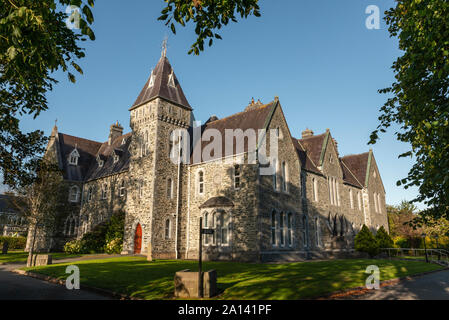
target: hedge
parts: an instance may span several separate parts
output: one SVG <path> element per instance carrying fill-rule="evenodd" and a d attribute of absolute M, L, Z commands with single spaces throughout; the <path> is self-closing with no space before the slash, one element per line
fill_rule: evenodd
<path fill-rule="evenodd" d="M 26 237 L 12 237 L 0 236 L 0 248 L 2 247 L 4 242 L 7 241 L 9 244 L 8 250 L 24 250 L 26 246 Z"/>

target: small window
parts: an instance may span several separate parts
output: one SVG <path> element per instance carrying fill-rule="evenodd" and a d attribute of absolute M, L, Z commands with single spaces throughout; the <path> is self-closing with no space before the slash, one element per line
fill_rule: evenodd
<path fill-rule="evenodd" d="M 235 165 L 234 168 L 234 187 L 235 189 L 239 189 L 240 187 L 240 179 L 241 169 L 240 165 Z"/>
<path fill-rule="evenodd" d="M 102 190 L 102 199 L 107 199 L 107 184 L 104 184 Z"/>
<path fill-rule="evenodd" d="M 306 215 L 304 215 L 302 219 L 303 225 L 303 243 L 305 248 L 309 247 L 308 232 L 308 219 Z"/>
<path fill-rule="evenodd" d="M 316 178 L 314 178 L 312 179 L 312 183 L 313 191 L 312 189 L 313 195 L 313 201 L 317 202 L 318 200 L 318 183 Z"/>
<path fill-rule="evenodd" d="M 88 188 L 87 201 L 90 202 L 92 200 L 93 196 L 93 188 L 91 187 Z"/>
<path fill-rule="evenodd" d="M 358 208 L 360 212 L 362 209 L 361 193 L 359 192 L 357 193 L 358 203 Z"/>
<path fill-rule="evenodd" d="M 140 182 L 139 185 L 139 197 L 142 198 L 143 196 L 143 182 Z"/>
<path fill-rule="evenodd" d="M 279 225 L 280 233 L 279 231 L 280 241 L 280 245 L 283 246 L 285 245 L 285 215 L 282 211 L 280 214 Z"/>
<path fill-rule="evenodd" d="M 170 178 L 168 178 L 167 181 L 167 198 L 172 199 L 173 197 L 173 180 Z"/>
<path fill-rule="evenodd" d="M 69 164 L 72 165 L 76 165 L 74 166 L 78 165 L 78 160 L 80 156 L 76 148 L 71 152 L 71 154 L 69 156 Z"/>
<path fill-rule="evenodd" d="M 354 209 L 353 193 L 352 189 L 351 188 L 349 191 L 350 205 L 351 209 Z"/>
<path fill-rule="evenodd" d="M 275 159 L 272 160 L 272 165 L 274 170 L 273 177 L 273 188 L 276 192 L 278 189 L 278 185 L 277 181 L 278 179 L 277 174 L 278 176 L 277 164 L 277 160 Z"/>
<path fill-rule="evenodd" d="M 271 242 L 274 247 L 276 244 L 276 213 L 274 210 L 271 215 Z"/>
<path fill-rule="evenodd" d="M 287 218 L 287 241 L 289 246 L 291 247 L 293 244 L 293 220 L 292 213 L 288 213 Z"/>
<path fill-rule="evenodd" d="M 282 170 L 281 174 L 281 178 L 282 190 L 284 192 L 288 192 L 288 178 L 287 165 L 285 161 L 283 163 L 282 161 L 282 166 L 281 170 Z"/>
<path fill-rule="evenodd" d="M 125 182 L 126 181 L 122 180 L 119 187 L 119 196 L 122 197 L 125 195 Z"/>
<path fill-rule="evenodd" d="M 153 86 L 155 81 L 155 76 L 153 70 L 150 77 L 150 80 L 148 86 L 149 88 Z"/>
<path fill-rule="evenodd" d="M 316 217 L 315 220 L 315 234 L 316 246 L 319 247 L 320 245 L 320 222 L 318 217 Z"/>
<path fill-rule="evenodd" d="M 228 233 L 229 225 L 229 217 L 227 213 L 221 213 L 219 223 L 220 221 L 220 240 L 222 245 L 227 245 L 229 241 L 229 231 Z"/>
<path fill-rule="evenodd" d="M 118 155 L 114 155 L 114 159 L 113 157 L 114 161 L 114 163 L 117 163 L 119 160 L 119 156 Z"/>
<path fill-rule="evenodd" d="M 170 219 L 167 219 L 165 223 L 165 239 L 170 239 L 171 237 L 171 223 Z"/>
<path fill-rule="evenodd" d="M 204 194 L 204 173 L 203 171 L 199 171 L 198 174 L 198 193 L 200 194 Z"/>

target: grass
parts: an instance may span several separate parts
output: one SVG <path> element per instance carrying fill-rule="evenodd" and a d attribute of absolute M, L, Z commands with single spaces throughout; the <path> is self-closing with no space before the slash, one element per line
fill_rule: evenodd
<path fill-rule="evenodd" d="M 368 276 L 365 272 L 368 265 L 376 265 L 380 268 L 381 280 L 385 280 L 434 270 L 443 269 L 439 266 L 418 261 L 388 260 L 350 259 L 352 260 L 340 260 L 278 264 L 260 264 L 229 262 L 204 262 L 203 266 L 204 270 L 216 269 L 218 276 L 218 287 L 224 292 L 216 299 L 299 299 L 315 297 L 336 291 L 365 285 L 365 281 Z M 80 281 L 82 287 L 83 284 L 146 299 L 171 299 L 173 296 L 175 272 L 185 269 L 197 270 L 197 261 L 187 261 L 161 260 L 149 262 L 143 257 L 129 256 L 108 259 L 79 261 L 75 263 L 80 269 Z M 63 279 L 67 277 L 65 273 L 66 266 L 71 264 L 63 264 L 23 269 Z"/>
<path fill-rule="evenodd" d="M 4 255 L 0 254 L 0 265 L 4 264 L 5 263 L 26 263 L 28 256 L 28 252 L 20 251 L 9 251 L 8 254 Z M 58 260 L 68 258 L 74 258 L 82 256 L 80 255 L 61 253 L 50 253 L 52 256 L 54 260 Z"/>

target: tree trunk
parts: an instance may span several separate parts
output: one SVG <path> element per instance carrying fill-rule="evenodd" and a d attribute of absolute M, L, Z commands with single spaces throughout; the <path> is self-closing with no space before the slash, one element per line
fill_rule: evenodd
<path fill-rule="evenodd" d="M 33 234 L 33 238 L 31 246 L 29 251 L 28 260 L 30 263 L 29 267 L 32 266 L 33 266 L 33 260 L 32 262 L 33 256 L 35 243 L 38 226 L 38 223 L 36 223 L 34 227 Z"/>

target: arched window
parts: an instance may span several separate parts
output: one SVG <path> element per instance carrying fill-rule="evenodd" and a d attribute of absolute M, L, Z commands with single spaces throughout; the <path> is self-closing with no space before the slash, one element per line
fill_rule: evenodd
<path fill-rule="evenodd" d="M 170 178 L 168 178 L 167 181 L 167 197 L 170 199 L 174 198 L 173 197 L 173 180 Z"/>
<path fill-rule="evenodd" d="M 279 232 L 280 238 L 280 244 L 281 246 L 285 246 L 285 214 L 286 213 L 282 212 L 280 214 L 279 224 L 280 228 Z"/>
<path fill-rule="evenodd" d="M 316 217 L 315 220 L 315 234 L 316 246 L 319 247 L 320 245 L 320 222 L 318 217 Z"/>
<path fill-rule="evenodd" d="M 144 188 L 142 180 L 141 183 L 140 181 L 138 187 L 139 193 L 139 197 L 142 198 L 143 196 Z"/>
<path fill-rule="evenodd" d="M 358 208 L 361 212 L 362 209 L 362 205 L 361 196 L 360 190 L 357 194 L 358 202 Z"/>
<path fill-rule="evenodd" d="M 228 233 L 229 225 L 229 216 L 227 213 L 223 212 L 219 215 L 219 221 L 220 239 L 220 243 L 223 245 L 228 245 L 229 241 L 229 231 Z"/>
<path fill-rule="evenodd" d="M 119 196 L 122 197 L 125 195 L 125 182 L 126 181 L 122 180 L 119 187 Z"/>
<path fill-rule="evenodd" d="M 144 137 L 144 155 L 148 155 L 149 151 L 149 136 L 148 131 L 146 131 Z"/>
<path fill-rule="evenodd" d="M 198 173 L 198 182 L 197 189 L 199 194 L 204 194 L 204 173 L 201 169 Z"/>
<path fill-rule="evenodd" d="M 78 186 L 75 185 L 70 188 L 69 197 L 69 201 L 75 203 L 79 201 L 79 196 L 80 190 Z"/>
<path fill-rule="evenodd" d="M 308 239 L 308 219 L 306 215 L 303 215 L 302 219 L 303 233 L 303 239 L 304 247 L 307 248 L 308 248 L 309 244 Z"/>
<path fill-rule="evenodd" d="M 173 151 L 174 145 L 174 141 L 173 143 L 174 137 L 174 133 L 172 130 L 169 134 L 169 151 L 168 149 L 169 153 L 168 154 L 170 159 L 173 158 L 174 158 L 174 149 Z"/>
<path fill-rule="evenodd" d="M 274 247 L 276 244 L 276 213 L 274 210 L 271 215 L 271 242 Z"/>
<path fill-rule="evenodd" d="M 240 165 L 236 164 L 238 165 L 234 165 L 234 187 L 235 189 L 239 189 L 240 187 L 240 179 L 241 169 Z"/>
<path fill-rule="evenodd" d="M 373 194 L 374 202 L 375 211 L 377 214 L 378 210 L 377 201 L 377 197 L 376 193 Z"/>
<path fill-rule="evenodd" d="M 293 244 L 293 220 L 292 213 L 288 213 L 287 216 L 287 241 L 289 246 L 291 247 Z"/>
<path fill-rule="evenodd" d="M 286 162 L 282 162 L 281 171 L 282 169 L 281 177 L 282 191 L 284 192 L 288 192 L 288 168 Z"/>
<path fill-rule="evenodd" d="M 93 188 L 90 186 L 88 189 L 87 197 L 87 201 L 90 202 L 92 200 L 93 196 Z"/>
<path fill-rule="evenodd" d="M 166 219 L 165 226 L 165 239 L 170 239 L 171 237 L 171 223 L 170 219 Z"/>
<path fill-rule="evenodd" d="M 377 195 L 378 200 L 377 198 L 378 208 L 378 212 L 380 213 L 382 212 L 381 205 L 381 200 L 379 192 Z"/>
<path fill-rule="evenodd" d="M 207 212 L 205 213 L 204 214 L 204 228 L 207 229 L 214 229 L 215 221 L 215 214 L 212 214 Z M 216 232 L 213 233 L 215 234 L 206 234 L 202 237 L 204 237 L 204 241 L 203 239 L 205 245 L 214 244 L 215 244 L 216 240 Z"/>

